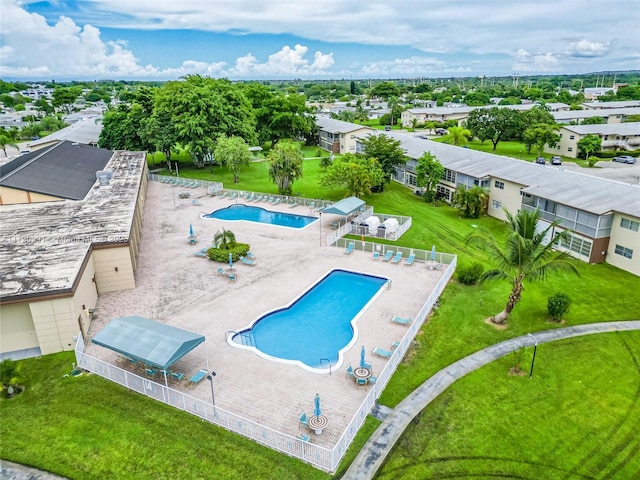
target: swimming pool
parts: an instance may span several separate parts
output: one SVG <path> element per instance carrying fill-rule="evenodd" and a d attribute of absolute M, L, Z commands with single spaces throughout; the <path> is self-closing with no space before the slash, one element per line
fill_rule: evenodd
<path fill-rule="evenodd" d="M 262 316 L 249 327 L 232 335 L 230 344 L 237 347 L 252 349 L 261 356 L 279 361 L 294 363 L 318 373 L 329 372 L 329 367 L 340 364 L 342 353 L 355 342 L 355 321 L 382 291 L 388 279 L 383 277 L 337 269 L 330 272 L 285 308 L 275 310 Z"/>
<path fill-rule="evenodd" d="M 217 210 L 209 214 L 202 215 L 203 218 L 213 218 L 230 221 L 241 221 L 241 220 L 295 228 L 303 228 L 318 220 L 317 218 L 308 216 L 272 211 L 259 207 L 240 204 L 235 204 L 228 207 Z"/>

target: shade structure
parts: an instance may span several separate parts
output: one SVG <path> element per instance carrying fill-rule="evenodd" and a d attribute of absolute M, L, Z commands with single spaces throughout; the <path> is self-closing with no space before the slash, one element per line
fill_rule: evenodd
<path fill-rule="evenodd" d="M 314 414 L 316 417 L 320 417 L 321 416 L 320 399 L 319 394 L 316 394 L 314 400 Z"/>
<path fill-rule="evenodd" d="M 435 245 L 433 245 L 431 251 L 431 256 L 430 258 L 432 261 L 435 260 L 436 254 L 436 249 Z"/>
<path fill-rule="evenodd" d="M 361 349 L 360 362 L 360 366 L 364 368 L 365 366 L 366 368 L 365 352 L 365 348 L 363 345 Z"/>
<path fill-rule="evenodd" d="M 322 209 L 322 213 L 328 213 L 341 215 L 346 216 L 354 212 L 354 211 L 361 210 L 365 203 L 364 201 L 356 197 L 352 196 L 344 199 L 330 206 L 326 207 Z"/>
<path fill-rule="evenodd" d="M 205 337 L 179 328 L 167 325 L 139 316 L 129 316 L 111 320 L 104 329 L 103 329 L 92 338 L 93 343 L 115 351 L 151 366 L 166 370 L 178 360 L 205 341 Z"/>

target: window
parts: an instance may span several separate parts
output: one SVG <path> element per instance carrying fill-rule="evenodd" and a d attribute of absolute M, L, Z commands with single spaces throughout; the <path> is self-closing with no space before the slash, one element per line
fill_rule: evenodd
<path fill-rule="evenodd" d="M 586 257 L 590 257 L 591 250 L 592 246 L 592 242 L 586 240 L 572 235 L 573 236 L 563 238 L 560 243 L 560 246 L 578 254 Z M 560 233 L 557 231 L 556 235 Z"/>
<path fill-rule="evenodd" d="M 504 189 L 504 182 L 498 181 L 496 180 L 494 184 L 495 188 L 502 189 Z"/>
<path fill-rule="evenodd" d="M 568 147 L 568 151 L 571 152 L 573 151 L 573 148 L 572 147 Z"/>
<path fill-rule="evenodd" d="M 436 185 L 436 193 L 438 198 L 441 198 L 447 200 L 445 201 L 450 201 L 451 197 L 451 195 L 450 190 L 440 185 Z"/>
<path fill-rule="evenodd" d="M 455 183 L 456 181 L 456 172 L 448 169 L 445 169 L 444 178 L 444 180 L 448 182 Z"/>
<path fill-rule="evenodd" d="M 574 140 L 575 139 L 575 135 L 570 135 L 570 140 Z"/>
<path fill-rule="evenodd" d="M 350 135 L 350 139 L 355 139 L 355 135 Z"/>
<path fill-rule="evenodd" d="M 616 244 L 614 252 L 617 254 L 629 259 L 631 259 L 633 254 L 633 250 Z"/>
<path fill-rule="evenodd" d="M 623 219 L 622 217 L 620 226 L 623 228 L 638 232 L 640 227 L 640 222 L 639 222 L 624 218 Z"/>
<path fill-rule="evenodd" d="M 502 207 L 502 202 L 501 202 L 494 200 L 492 202 L 492 207 L 496 209 L 501 209 Z"/>

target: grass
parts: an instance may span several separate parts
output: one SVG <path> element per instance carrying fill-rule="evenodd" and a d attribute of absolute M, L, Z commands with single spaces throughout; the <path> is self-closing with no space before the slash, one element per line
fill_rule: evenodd
<path fill-rule="evenodd" d="M 508 375 L 514 358 L 507 356 L 468 375 L 454 384 L 423 411 L 409 426 L 377 475 L 378 479 L 470 478 L 573 479 L 637 478 L 640 470 L 640 437 L 637 433 L 640 426 L 640 332 L 624 332 L 574 338 L 538 346 L 533 377 Z M 531 349 L 524 369 L 528 373 L 531 356 Z"/>
<path fill-rule="evenodd" d="M 534 455 L 536 465 L 559 465 L 560 470 L 548 470 L 525 478 L 550 478 L 580 463 L 599 444 L 604 455 L 593 461 L 600 466 L 620 441 L 616 435 L 628 436 L 628 413 L 634 404 L 637 428 L 638 354 L 640 348 L 637 333 L 576 338 L 555 350 L 555 343 L 540 347 L 533 383 L 506 376 L 507 358 L 482 369 L 455 384 L 416 420 L 385 464 L 380 478 L 423 478 L 442 474 L 441 478 L 465 477 L 470 471 L 508 472 L 517 478 Z M 69 352 L 20 361 L 27 391 L 13 399 L 0 401 L 0 457 L 76 479 L 131 477 L 142 479 L 175 478 L 329 479 L 327 475 L 305 464 L 92 375 L 62 377 L 71 370 L 73 355 Z M 640 318 L 640 278 L 606 264 L 592 265 L 576 261 L 581 277 L 559 276 L 538 284 L 527 284 L 523 298 L 510 317 L 508 330 L 499 331 L 483 323 L 483 319 L 503 309 L 510 285 L 500 282 L 468 287 L 452 282 L 441 297 L 440 303 L 382 395 L 380 402 L 392 407 L 439 369 L 483 347 L 512 337 L 558 326 L 546 322 L 546 298 L 555 292 L 567 292 L 574 304 L 565 321 L 569 325 L 601 321 Z M 459 254 L 459 262 L 487 261 L 481 251 L 464 248 L 466 236 L 482 224 L 500 236 L 506 233 L 501 221 L 488 217 L 472 220 L 459 218 L 457 211 L 445 205 L 431 206 L 402 186 L 391 183 L 383 194 L 373 194 L 364 199 L 379 212 L 413 216 L 413 226 L 396 244 Z M 255 162 L 240 172 L 240 183 L 233 185 L 231 172 L 222 167 L 199 169 L 193 166 L 181 166 L 181 175 L 224 182 L 225 187 L 275 193 L 263 162 Z M 294 191 L 309 198 L 341 199 L 346 192 L 318 186 L 319 160 L 305 160 L 303 178 L 294 183 Z M 379 423 L 370 417 L 359 432 L 334 478 L 344 471 Z M 572 422 L 590 422 L 589 439 L 582 446 L 577 427 L 566 434 L 557 429 L 560 414 L 568 413 Z M 637 439 L 635 450 L 621 449 L 629 463 L 621 471 L 638 466 Z M 616 388 L 602 388 L 602 382 L 615 378 Z M 583 379 L 599 378 L 573 386 L 579 372 Z"/>

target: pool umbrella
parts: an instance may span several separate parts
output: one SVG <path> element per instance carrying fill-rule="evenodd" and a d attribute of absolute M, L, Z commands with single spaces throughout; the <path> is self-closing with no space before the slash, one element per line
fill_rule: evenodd
<path fill-rule="evenodd" d="M 320 399 L 319 394 L 316 394 L 314 400 L 314 414 L 316 417 L 320 417 L 321 416 Z"/>
<path fill-rule="evenodd" d="M 365 348 L 366 347 L 362 346 L 361 351 L 360 366 L 364 368 L 365 366 L 366 368 L 365 353 Z"/>
<path fill-rule="evenodd" d="M 431 251 L 431 257 L 430 257 L 432 261 L 435 260 L 436 254 L 436 249 L 435 245 L 433 245 Z"/>
<path fill-rule="evenodd" d="M 189 232 L 190 236 L 193 236 L 194 234 L 192 225 L 190 222 Z"/>
<path fill-rule="evenodd" d="M 228 259 L 229 267 L 232 268 L 233 266 L 233 262 L 232 253 L 229 253 Z"/>

